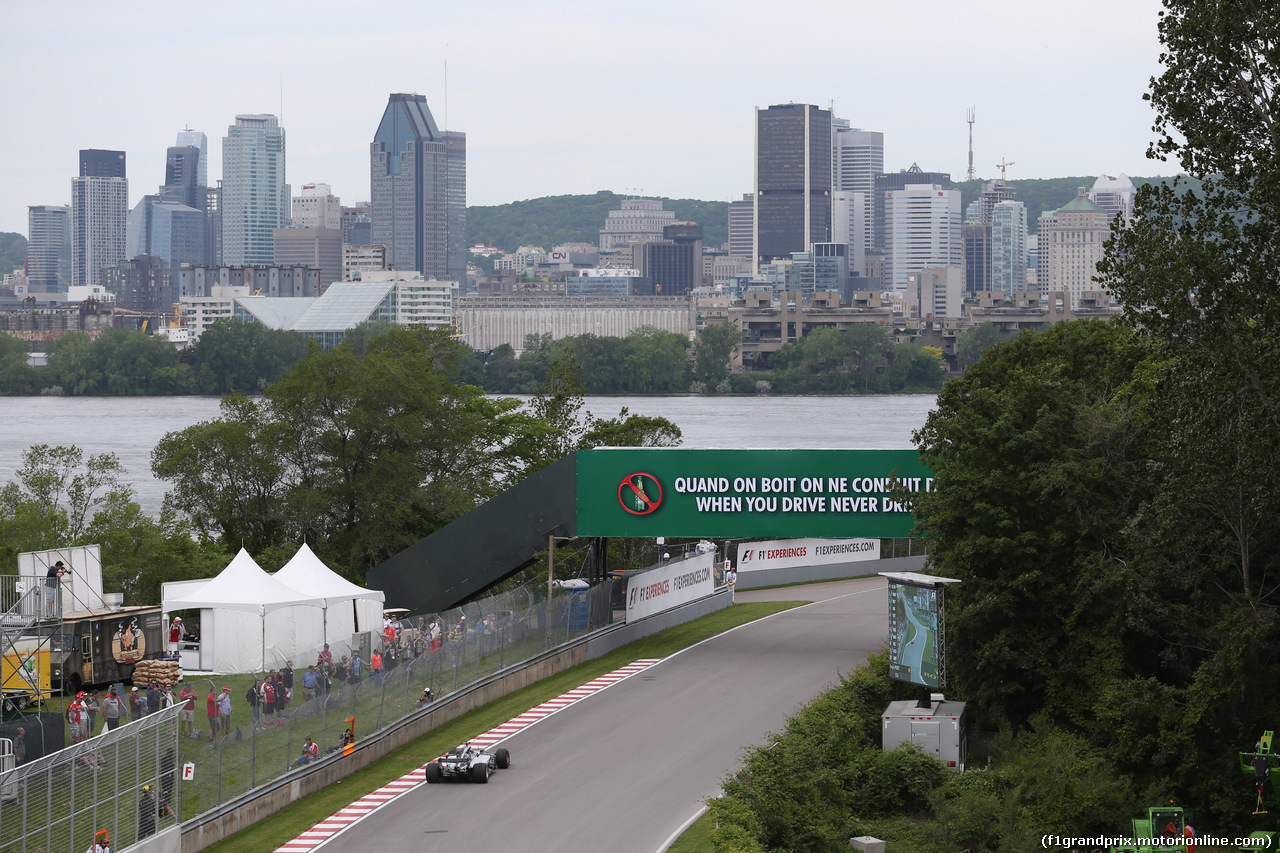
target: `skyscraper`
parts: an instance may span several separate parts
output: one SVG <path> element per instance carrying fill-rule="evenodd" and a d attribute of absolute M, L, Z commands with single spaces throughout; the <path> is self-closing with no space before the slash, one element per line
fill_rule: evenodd
<path fill-rule="evenodd" d="M 1093 279 L 1097 274 L 1097 264 L 1103 259 L 1105 243 L 1111 232 L 1107 211 L 1088 199 L 1085 188 L 1079 187 L 1075 198 L 1052 214 L 1043 213 L 1038 221 L 1038 248 L 1039 254 L 1038 273 L 1039 289 L 1043 292 L 1067 292 L 1073 306 L 1077 306 L 1083 293 L 1087 291 L 1104 291 L 1104 287 Z"/>
<path fill-rule="evenodd" d="M 71 252 L 71 212 L 69 207 L 43 205 L 28 207 L 28 245 L 26 267 L 30 291 L 47 293 L 65 292 L 72 276 Z"/>
<path fill-rule="evenodd" d="M 302 185 L 300 194 L 292 197 L 292 209 L 291 228 L 309 228 L 342 229 L 342 208 L 340 199 L 333 195 L 329 184 L 321 183 L 307 183 Z"/>
<path fill-rule="evenodd" d="M 964 270 L 964 257 L 961 218 L 961 193 L 957 190 L 947 190 L 936 184 L 908 184 L 903 189 L 890 192 L 886 207 L 887 218 L 886 281 L 893 290 L 905 293 L 908 289 L 908 276 L 926 268 L 937 267 Z"/>
<path fill-rule="evenodd" d="M 285 132 L 274 115 L 237 115 L 235 124 L 229 127 L 227 136 L 223 140 L 223 170 L 221 204 L 221 260 L 222 264 L 271 266 L 274 256 L 273 230 L 288 225 L 290 204 L 290 189 L 286 181 L 285 154 Z"/>
<path fill-rule="evenodd" d="M 124 151 L 89 149 L 80 151 L 80 175 L 73 179 L 71 216 L 72 258 L 72 273 L 71 284 L 80 286 L 102 284 L 102 270 L 125 257 L 128 187 L 125 169 L 126 160 Z"/>
<path fill-rule="evenodd" d="M 862 193 L 863 210 L 860 216 L 862 248 L 858 253 L 859 257 L 874 245 L 873 226 L 873 202 L 876 176 L 884 172 L 884 133 L 853 128 L 847 119 L 833 118 L 832 145 L 832 176 L 833 190 L 837 192 Z M 862 269 L 856 269 L 859 274 L 863 274 Z"/>
<path fill-rule="evenodd" d="M 1002 291 L 1008 294 L 1026 289 L 1027 253 L 1027 225 L 1026 208 L 1022 202 L 1009 200 L 996 203 L 992 208 L 991 243 L 991 284 L 989 289 Z"/>
<path fill-rule="evenodd" d="M 191 130 L 188 126 L 179 132 L 175 142 L 175 147 L 196 147 L 200 153 L 196 177 L 196 183 L 200 186 L 208 187 L 207 172 L 208 148 L 207 137 L 205 133 Z"/>
<path fill-rule="evenodd" d="M 203 152 L 197 146 L 174 146 L 167 149 L 165 182 L 160 191 L 161 200 L 181 204 L 193 209 L 203 211 L 207 204 L 207 187 L 199 181 L 202 168 Z"/>
<path fill-rule="evenodd" d="M 466 270 L 466 134 L 439 130 L 423 95 L 392 93 L 371 145 L 371 212 L 373 244 L 386 245 L 388 266 L 401 271 L 419 271 L 425 276 L 463 281 Z"/>
<path fill-rule="evenodd" d="M 870 249 L 876 251 L 887 251 L 886 245 L 888 224 L 886 215 L 887 201 L 891 192 L 904 189 L 908 184 L 937 184 L 944 190 L 951 189 L 951 179 L 949 173 L 925 172 L 914 162 L 910 168 L 893 173 L 886 173 L 875 176 L 872 206 L 872 245 Z"/>
<path fill-rule="evenodd" d="M 776 259 L 790 259 L 792 252 L 807 252 L 812 243 L 831 241 L 832 141 L 832 121 L 830 112 L 812 105 L 787 104 L 756 111 L 755 207 L 754 216 L 755 237 L 753 253 L 757 265 Z"/>

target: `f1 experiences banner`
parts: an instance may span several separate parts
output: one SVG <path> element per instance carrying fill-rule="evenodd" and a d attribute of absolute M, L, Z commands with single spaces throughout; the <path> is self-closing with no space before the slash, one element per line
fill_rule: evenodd
<path fill-rule="evenodd" d="M 797 540 L 777 540 L 742 543 L 738 546 L 737 556 L 738 560 L 737 569 L 740 573 L 778 568 L 832 564 L 868 560 L 878 560 L 880 556 L 880 539 L 801 539 Z"/>
<path fill-rule="evenodd" d="M 698 450 L 674 448 L 598 448 L 577 453 L 577 532 L 579 536 L 624 537 L 671 536 L 675 537 L 888 538 L 909 536 L 914 522 L 890 493 L 895 481 L 908 492 L 929 490 L 934 474 L 920 463 L 915 450 Z"/>
<path fill-rule="evenodd" d="M 713 567 L 714 551 L 630 577 L 626 594 L 626 622 L 649 616 L 712 594 L 715 590 L 715 584 Z"/>

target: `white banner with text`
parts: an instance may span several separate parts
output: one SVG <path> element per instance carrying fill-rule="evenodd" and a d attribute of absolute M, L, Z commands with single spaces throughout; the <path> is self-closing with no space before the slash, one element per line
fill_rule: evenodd
<path fill-rule="evenodd" d="M 880 559 L 880 539 L 799 539 L 762 541 L 739 544 L 737 552 L 739 572 L 746 572 L 780 568 L 788 568 Z"/>
<path fill-rule="evenodd" d="M 626 597 L 626 621 L 631 622 L 710 595 L 716 591 L 713 567 L 715 552 L 708 552 L 656 569 L 633 576 L 629 579 Z"/>

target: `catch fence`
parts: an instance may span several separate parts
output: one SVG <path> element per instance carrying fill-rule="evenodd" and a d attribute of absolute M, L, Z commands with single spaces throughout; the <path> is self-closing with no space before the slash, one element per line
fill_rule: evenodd
<path fill-rule="evenodd" d="M 177 708 L 170 708 L 19 766 L 0 775 L 0 853 L 81 853 L 104 833 L 113 850 L 125 848 L 182 820 L 180 805 L 175 797 L 180 773 Z"/>
<path fill-rule="evenodd" d="M 473 683 L 534 658 L 614 622 L 613 580 L 585 590 L 557 595 L 548 602 L 544 591 L 524 587 L 443 613 L 404 618 L 395 654 L 389 658 L 384 647 L 382 673 L 373 674 L 366 659 L 358 680 L 332 678 L 326 690 L 321 682 L 311 698 L 303 688 L 304 666 L 294 671 L 293 698 L 282 711 L 260 706 L 254 714 L 243 695 L 235 695 L 232 732 L 208 742 L 204 697 L 196 703 L 197 738 L 181 738 L 180 757 L 198 764 L 194 780 L 181 786 L 182 814 L 189 819 L 277 778 L 297 765 L 308 737 L 314 741 L 321 757 L 342 749 L 344 733 L 353 729 L 355 740 L 371 735 Z M 212 679 L 205 680 L 210 688 L 219 689 Z M 384 646 L 378 637 L 373 646 Z"/>

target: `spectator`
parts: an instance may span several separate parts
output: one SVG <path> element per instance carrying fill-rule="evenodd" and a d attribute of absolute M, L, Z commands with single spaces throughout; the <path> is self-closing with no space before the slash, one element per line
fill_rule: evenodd
<path fill-rule="evenodd" d="M 308 736 L 303 746 L 301 756 L 291 763 L 290 767 L 294 768 L 308 764 L 316 760 L 319 750 L 318 746 L 313 740 L 311 736 Z"/>
<path fill-rule="evenodd" d="M 209 723 L 209 742 L 213 741 L 220 728 L 219 719 L 219 713 L 220 703 L 214 687 L 211 683 L 207 701 L 207 715 Z"/>
<path fill-rule="evenodd" d="M 182 634 L 182 622 L 181 618 L 175 616 L 171 622 L 169 634 L 169 651 L 174 654 L 178 653 Z"/>
<path fill-rule="evenodd" d="M 144 715 L 145 709 L 143 702 L 144 697 L 140 694 L 137 686 L 132 686 L 129 699 L 129 705 L 130 721 L 138 721 Z"/>
<path fill-rule="evenodd" d="M 266 715 L 273 716 L 275 709 L 275 686 L 272 678 L 268 676 L 261 686 L 263 707 Z"/>
<path fill-rule="evenodd" d="M 317 675 L 314 666 L 309 666 L 302 677 L 302 689 L 304 702 L 310 701 L 315 698 L 317 686 Z"/>
<path fill-rule="evenodd" d="M 251 719 L 256 728 L 260 722 L 261 718 L 261 709 L 259 699 L 259 691 L 260 687 L 255 677 L 254 683 L 247 690 L 245 697 L 248 704 L 251 710 Z"/>
<path fill-rule="evenodd" d="M 353 684 L 358 684 L 360 680 L 363 661 L 361 659 L 358 650 L 353 652 L 349 666 L 349 681 Z"/>
<path fill-rule="evenodd" d="M 323 664 L 332 665 L 332 656 L 329 649 L 329 644 L 325 643 L 322 650 L 318 655 L 317 663 Z"/>
<path fill-rule="evenodd" d="M 182 707 L 179 713 L 180 734 L 184 736 L 194 736 L 194 711 L 197 695 L 190 684 L 184 684 L 183 688 L 178 697 Z"/>
<path fill-rule="evenodd" d="M 85 736 L 92 737 L 96 730 L 96 723 L 97 715 L 101 708 L 98 698 L 99 694 L 99 690 L 93 690 L 84 701 L 84 711 L 88 719 L 81 722 L 87 723 L 85 730 Z"/>
<path fill-rule="evenodd" d="M 226 735 L 230 734 L 232 709 L 232 701 L 230 695 L 230 686 L 224 686 L 222 694 L 219 700 L 218 715 L 222 734 Z"/>
<path fill-rule="evenodd" d="M 148 715 L 159 711 L 162 707 L 162 694 L 159 688 L 158 682 L 152 681 L 146 691 L 146 705 L 143 713 Z"/>
<path fill-rule="evenodd" d="M 65 710 L 65 716 L 69 726 L 70 742 L 76 745 L 82 738 L 82 718 L 84 717 L 83 704 L 84 692 L 79 692 Z"/>
<path fill-rule="evenodd" d="M 67 572 L 61 560 L 49 568 L 46 577 L 44 593 L 45 599 L 45 615 L 51 617 L 57 615 L 57 600 L 61 579 Z"/>
<path fill-rule="evenodd" d="M 289 660 L 284 668 L 280 670 L 283 687 L 285 688 L 283 700 L 286 705 L 292 700 L 294 687 L 294 677 L 293 662 Z"/>
<path fill-rule="evenodd" d="M 126 714 L 124 706 L 113 685 L 102 703 L 102 711 L 105 723 L 105 731 L 112 731 L 119 726 L 120 718 Z"/>
<path fill-rule="evenodd" d="M 20 765 L 24 763 L 26 759 L 26 737 L 25 728 L 19 727 L 13 742 L 13 747 L 15 759 L 15 765 Z"/>

